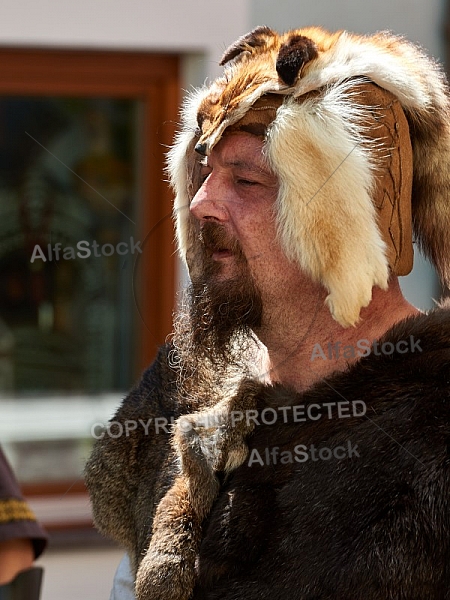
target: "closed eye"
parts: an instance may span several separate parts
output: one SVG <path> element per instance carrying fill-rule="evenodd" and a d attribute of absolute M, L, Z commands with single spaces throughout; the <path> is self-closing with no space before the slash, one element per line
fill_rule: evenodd
<path fill-rule="evenodd" d="M 244 179 L 237 179 L 237 183 L 240 185 L 249 186 L 255 186 L 259 184 L 260 183 L 255 181 Z"/>

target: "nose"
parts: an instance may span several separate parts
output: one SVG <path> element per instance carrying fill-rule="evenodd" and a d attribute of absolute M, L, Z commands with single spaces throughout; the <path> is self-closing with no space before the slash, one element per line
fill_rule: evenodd
<path fill-rule="evenodd" d="M 196 193 L 190 205 L 191 214 L 198 220 L 214 220 L 220 222 L 225 222 L 229 217 L 228 211 L 226 207 L 226 191 L 223 185 L 217 182 L 212 173 Z"/>

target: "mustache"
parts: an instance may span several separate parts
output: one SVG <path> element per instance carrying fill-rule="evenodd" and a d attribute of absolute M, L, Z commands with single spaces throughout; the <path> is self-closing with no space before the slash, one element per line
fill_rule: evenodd
<path fill-rule="evenodd" d="M 212 253 L 223 250 L 227 250 L 240 257 L 243 256 L 242 248 L 238 240 L 231 236 L 222 225 L 214 222 L 206 222 L 202 227 L 200 234 L 200 240 L 204 247 Z"/>

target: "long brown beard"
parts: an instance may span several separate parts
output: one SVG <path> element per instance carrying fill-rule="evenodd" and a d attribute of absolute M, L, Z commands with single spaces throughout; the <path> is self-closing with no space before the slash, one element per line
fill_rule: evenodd
<path fill-rule="evenodd" d="M 253 330 L 261 325 L 262 317 L 262 298 L 249 269 L 247 261 L 238 242 L 230 238 L 221 225 L 211 222 L 204 225 L 195 248 L 195 269 L 191 269 L 192 282 L 185 292 L 180 308 L 175 318 L 172 342 L 175 348 L 174 359 L 179 370 L 180 382 L 191 391 L 213 385 L 213 381 L 217 383 L 231 371 L 244 373 L 256 345 Z M 232 252 L 236 270 L 236 275 L 228 279 L 221 279 L 222 264 L 212 259 L 212 253 L 225 249 Z"/>

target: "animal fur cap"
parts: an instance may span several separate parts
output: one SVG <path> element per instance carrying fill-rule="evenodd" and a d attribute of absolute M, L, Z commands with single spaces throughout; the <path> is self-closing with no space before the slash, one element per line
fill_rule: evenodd
<path fill-rule="evenodd" d="M 223 55 L 224 75 L 187 98 L 182 113 L 182 128 L 168 157 L 168 168 L 176 196 L 174 209 L 180 255 L 189 263 L 194 232 L 188 206 L 200 186 L 198 153 L 208 155 L 227 129 L 239 129 L 239 122 L 246 116 L 256 135 L 264 135 L 266 157 L 280 183 L 276 211 L 279 238 L 286 255 L 329 291 L 326 301 L 334 318 L 344 327 L 357 323 L 361 308 L 370 304 L 372 286 L 387 287 L 389 274 L 405 275 L 412 269 L 411 225 L 422 249 L 435 265 L 444 283 L 450 283 L 450 110 L 446 79 L 439 66 L 411 43 L 385 32 L 365 37 L 342 32 L 331 34 L 319 28 L 298 29 L 280 35 L 267 27 L 259 27 L 235 42 Z M 256 115 L 265 101 L 275 105 L 271 115 L 269 110 L 260 123 Z"/>

